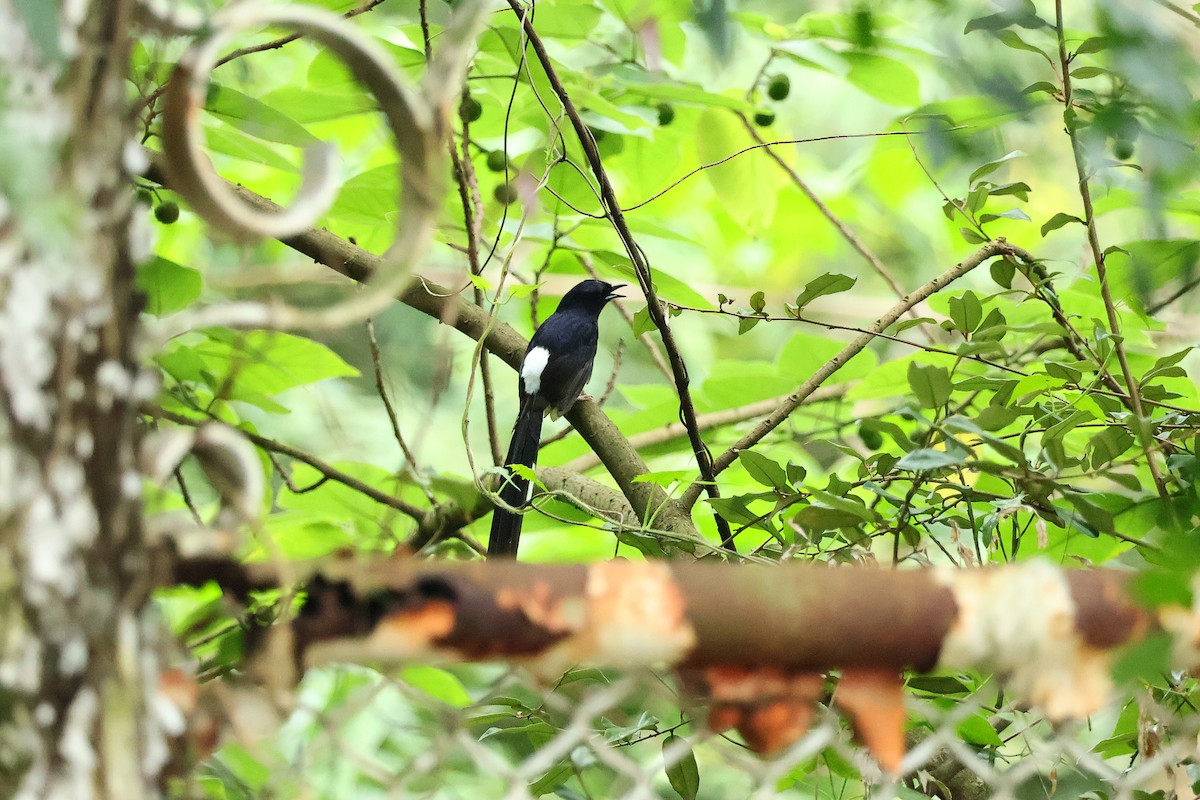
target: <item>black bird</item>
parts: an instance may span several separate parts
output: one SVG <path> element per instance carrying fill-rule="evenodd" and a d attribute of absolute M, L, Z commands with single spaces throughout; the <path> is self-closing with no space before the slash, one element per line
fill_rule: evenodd
<path fill-rule="evenodd" d="M 598 317 L 607 303 L 620 295 L 614 292 L 625 284 L 615 285 L 597 280 L 585 280 L 574 287 L 563 296 L 556 310 L 534 333 L 522 361 L 519 380 L 520 406 L 505 464 L 507 474 L 499 494 L 502 501 L 513 509 L 523 507 L 531 500 L 532 483 L 507 468 L 519 464 L 531 469 L 535 466 L 544 414 L 548 411 L 555 416 L 567 413 L 575 403 L 591 375 L 598 342 Z M 499 505 L 494 510 L 488 547 L 488 558 L 516 557 L 523 517 Z"/>

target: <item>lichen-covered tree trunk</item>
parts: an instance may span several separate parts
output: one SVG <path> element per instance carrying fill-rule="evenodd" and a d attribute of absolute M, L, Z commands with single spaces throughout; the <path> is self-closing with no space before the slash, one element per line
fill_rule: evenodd
<path fill-rule="evenodd" d="M 137 317 L 133 264 L 150 243 L 133 226 L 129 170 L 137 168 L 130 124 L 131 93 L 127 70 L 135 3 L 130 0 L 0 0 L 0 537 L 0 796 L 22 798 L 138 798 L 158 794 L 160 765 L 166 754 L 161 721 L 153 712 L 157 678 L 153 626 L 145 615 L 149 584 L 141 522 L 137 403 L 154 385 L 139 370 L 135 354 Z"/>

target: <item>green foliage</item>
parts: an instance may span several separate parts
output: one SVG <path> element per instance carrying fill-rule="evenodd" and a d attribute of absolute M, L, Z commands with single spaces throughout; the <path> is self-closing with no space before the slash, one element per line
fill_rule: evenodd
<path fill-rule="evenodd" d="M 1065 6 L 1070 107 L 1051 3 L 951 4 L 914 0 L 813 11 L 806 3 L 722 12 L 722 4 L 545 1 L 532 19 L 609 177 L 685 360 L 706 446 L 719 455 L 827 364 L 837 367 L 805 404 L 716 478 L 722 497 L 697 503 L 691 515 L 704 544 L 649 520 L 622 529 L 570 497 L 542 498 L 526 518 L 521 557 L 547 561 L 710 556 L 718 543 L 714 512 L 730 523 L 741 558 L 971 566 L 1036 557 L 1141 570 L 1135 587 L 1147 604 L 1190 603 L 1200 509 L 1200 408 L 1190 330 L 1200 254 L 1199 70 L 1175 20 L 1151 25 L 1157 4 L 1130 15 L 1115 5 Z M 493 357 L 485 393 L 473 346 L 452 325 L 400 308 L 377 318 L 378 366 L 361 325 L 317 341 L 304 332 L 197 330 L 170 341 L 154 357 L 165 377 L 157 406 L 197 422 L 212 416 L 314 455 L 341 478 L 277 451 L 262 460 L 269 512 L 250 558 L 313 559 L 341 549 L 388 551 L 408 543 L 425 553 L 472 559 L 488 527 L 482 486 L 492 474 L 486 402 L 492 402 L 501 451 L 516 407 L 515 378 Z M 480 198 L 475 230 L 465 220 L 458 186 L 448 193 L 425 274 L 528 336 L 566 286 L 590 274 L 627 284 L 629 319 L 607 310 L 591 393 L 603 393 L 619 340 L 625 343 L 605 411 L 649 465 L 634 483 L 681 496 L 698 476 L 690 442 L 678 431 L 679 399 L 642 337 L 663 348 L 621 239 L 606 219 L 581 141 L 511 12 L 492 14 L 469 73 L 470 96 L 456 110 L 454 150 L 472 166 L 461 195 Z M 344 183 L 322 226 L 378 254 L 387 248 L 399 213 L 397 157 L 367 99 L 336 60 L 303 40 L 220 67 L 203 115 L 211 158 L 223 176 L 283 202 L 299 181 L 299 148 L 333 138 L 342 150 Z M 473 740 L 507 758 L 523 758 L 571 722 L 533 696 L 490 695 L 478 675 L 406 669 L 394 693 L 370 670 L 314 670 L 303 687 L 310 709 L 342 709 L 357 692 L 382 691 L 379 707 L 348 712 L 347 734 L 387 765 L 403 765 L 445 708 L 464 713 Z M 230 245 L 168 199 L 155 207 L 156 254 L 139 268 L 137 286 L 155 317 L 242 298 L 324 306 L 350 290 L 278 244 Z M 214 672 L 236 664 L 241 641 L 219 599 L 206 590 L 162 596 L 168 615 Z M 844 364 L 838 353 L 895 304 L 999 236 L 1031 252 L 1036 263 L 996 257 L 935 291 Z M 207 765 L 199 784 L 214 798 L 284 793 L 291 774 L 230 746 Z M 360 20 L 412 78 L 424 72 L 424 45 L 416 4 L 381 4 Z M 530 781 L 532 793 L 598 797 L 619 784 L 617 771 L 576 747 Z M 629 707 L 594 721 L 595 732 L 615 745 L 679 751 L 671 709 Z M 864 795 L 862 774 L 835 749 L 794 767 L 779 788 L 804 796 Z M 678 758 L 658 776 L 660 791 L 690 798 L 724 785 L 730 768 L 701 749 Z M 947 705 L 993 690 L 983 679 L 955 675 L 911 679 L 908 690 Z M 602 484 L 613 485 L 580 437 L 572 434 L 543 447 L 541 465 L 572 465 Z M 326 754 L 312 770 L 321 796 L 359 796 L 369 778 Z M 955 722 L 967 745 L 997 757 L 1011 739 L 982 711 Z M 1126 712 L 1107 730 L 1101 722 L 1088 744 L 1107 758 L 1133 753 L 1137 718 Z M 1121 677 L 1155 682 L 1166 664 L 1162 642 L 1150 639 L 1120 663 Z M 420 515 L 449 506 L 477 510 L 441 540 L 426 541 Z M 500 796 L 499 779 L 452 763 L 458 782 L 443 795 Z M 185 465 L 191 503 L 207 514 L 217 501 Z M 412 461 L 397 441 L 373 378 L 377 365 Z M 156 54 L 140 46 L 134 74 L 162 78 Z M 155 502 L 175 512 L 186 508 L 182 490 L 170 485 Z M 287 734 L 300 744 L 317 735 L 318 723 L 300 721 Z M 566 690 L 607 681 L 606 673 L 578 671 Z M 434 48 L 448 9 L 428 3 Z M 1081 159 L 1093 210 L 1085 211 L 1074 155 Z M 411 729 L 380 723 L 382 708 Z M 801 140 L 765 151 L 759 140 Z"/>

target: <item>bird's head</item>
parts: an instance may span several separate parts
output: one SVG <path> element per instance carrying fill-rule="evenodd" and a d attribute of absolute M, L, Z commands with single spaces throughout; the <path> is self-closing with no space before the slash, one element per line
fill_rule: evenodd
<path fill-rule="evenodd" d="M 609 301 L 622 296 L 616 292 L 626 284 L 612 284 L 598 280 L 590 279 L 581 282 L 568 291 L 560 302 L 558 308 L 563 309 L 575 307 L 592 309 L 598 312 Z"/>

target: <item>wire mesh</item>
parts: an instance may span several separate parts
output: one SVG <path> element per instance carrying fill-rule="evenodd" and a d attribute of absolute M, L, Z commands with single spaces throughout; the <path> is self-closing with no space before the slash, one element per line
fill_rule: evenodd
<path fill-rule="evenodd" d="M 294 709 L 277 728 L 258 737 L 235 731 L 197 771 L 193 783 L 199 797 L 460 798 L 729 798 L 994 798 L 1075 797 L 1102 800 L 1192 797 L 1200 776 L 1196 761 L 1200 717 L 1193 706 L 1196 680 L 1178 675 L 1156 688 L 1145 686 L 1087 719 L 1053 726 L 1039 711 L 1010 701 L 996 681 L 979 675 L 913 679 L 906 691 L 908 748 L 899 777 L 884 774 L 843 717 L 822 703 L 810 729 L 782 752 L 766 758 L 751 751 L 735 733 L 714 734 L 704 726 L 705 708 L 686 696 L 675 676 L 650 671 L 624 672 L 576 669 L 548 683 L 517 669 L 487 664 L 446 668 L 412 666 L 386 675 L 362 666 L 342 666 L 309 671 L 298 690 Z"/>

